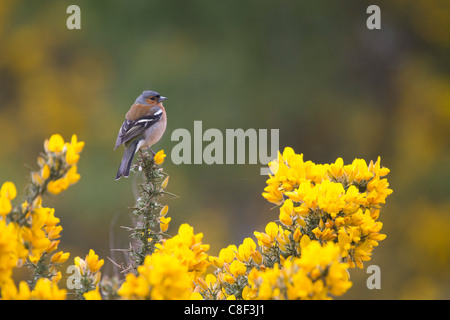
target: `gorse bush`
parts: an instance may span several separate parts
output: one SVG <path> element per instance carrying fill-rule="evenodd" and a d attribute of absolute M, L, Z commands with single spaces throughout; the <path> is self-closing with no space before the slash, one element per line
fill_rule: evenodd
<path fill-rule="evenodd" d="M 242 244 L 237 247 L 233 244 L 221 250 L 218 257 L 210 257 L 211 263 L 217 268 L 214 275 L 207 275 L 204 281 L 199 279 L 196 291 L 204 298 L 283 299 L 323 299 L 344 294 L 353 285 L 349 280 L 347 269 L 356 266 L 363 268 L 363 261 L 370 260 L 373 248 L 387 236 L 379 233 L 383 224 L 377 221 L 381 205 L 392 191 L 388 186 L 387 180 L 381 178 L 389 173 L 388 168 L 381 168 L 380 159 L 367 165 L 364 160 L 355 159 L 351 165 L 345 165 L 340 157 L 335 163 L 322 165 L 303 160 L 303 155 L 296 154 L 292 148 L 286 148 L 283 154 L 269 164 L 272 173 L 262 196 L 279 207 L 278 221 L 268 223 L 263 232 L 254 232 L 258 245 L 250 238 L 246 238 Z"/>
<path fill-rule="evenodd" d="M 74 134 L 70 142 L 65 142 L 59 134 L 54 134 L 44 144 L 45 153 L 38 157 L 39 170 L 31 172 L 31 180 L 25 195 L 25 202 L 13 207 L 11 201 L 15 199 L 17 194 L 15 185 L 11 182 L 4 182 L 1 188 L 0 203 L 0 281 L 1 295 L 3 299 L 60 299 L 66 297 L 66 289 L 58 289 L 57 284 L 63 275 L 58 271 L 58 267 L 69 258 L 70 253 L 57 252 L 62 226 L 58 225 L 60 221 L 54 214 L 55 209 L 42 206 L 42 197 L 47 193 L 58 194 L 79 180 L 80 176 L 77 172 L 77 163 L 85 142 L 79 142 Z M 20 281 L 18 289 L 11 278 L 13 269 L 23 265 L 32 270 L 32 278 L 27 281 Z"/>
<path fill-rule="evenodd" d="M 75 269 L 74 288 L 65 288 L 61 282 L 61 264 L 69 259 L 70 254 L 58 250 L 62 228 L 53 208 L 43 207 L 43 196 L 47 193 L 58 194 L 81 179 L 76 167 L 85 142 L 78 142 L 75 134 L 68 143 L 57 133 L 44 142 L 44 154 L 38 158 L 39 169 L 31 173 L 31 180 L 22 203 L 13 205 L 18 193 L 13 182 L 3 182 L 0 192 L 0 291 L 2 299 L 105 299 L 329 299 L 334 296 L 342 296 L 351 286 L 348 268 L 363 268 L 364 262 L 369 261 L 374 249 L 386 236 L 381 233 L 382 223 L 378 221 L 381 206 L 392 192 L 385 177 L 390 171 L 381 166 L 380 158 L 368 164 L 361 158 L 345 166 L 341 158 L 330 164 L 317 164 L 304 160 L 302 154 L 297 154 L 288 147 L 269 164 L 271 172 L 262 196 L 278 208 L 274 221 L 268 223 L 263 231 L 254 231 L 254 237 L 245 238 L 242 244 L 226 246 L 215 256 L 208 254 L 209 245 L 202 242 L 203 234 L 194 232 L 193 226 L 182 224 L 174 237 L 166 236 L 171 219 L 167 215 L 169 208 L 161 201 L 170 193 L 165 190 L 170 177 L 161 168 L 166 154 L 161 150 L 154 157 L 140 152 L 134 171 L 143 173 L 144 181 L 139 187 L 139 193 L 133 211 L 135 226 L 125 228 L 130 232 L 130 246 L 124 250 L 128 262 L 121 266 L 122 278 L 102 276 L 101 269 L 105 262 L 91 249 L 84 259 L 75 256 L 73 265 Z M 16 284 L 12 277 L 14 268 L 25 268 L 31 269 L 31 278 Z"/>

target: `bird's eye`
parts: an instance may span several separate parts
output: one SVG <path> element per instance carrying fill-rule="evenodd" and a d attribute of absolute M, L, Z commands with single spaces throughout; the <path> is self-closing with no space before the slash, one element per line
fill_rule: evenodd
<path fill-rule="evenodd" d="M 150 100 L 154 100 L 152 101 L 156 100 L 156 97 L 151 97 Z"/>

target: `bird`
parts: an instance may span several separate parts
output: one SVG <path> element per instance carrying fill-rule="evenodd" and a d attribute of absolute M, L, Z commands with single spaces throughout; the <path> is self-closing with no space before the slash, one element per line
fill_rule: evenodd
<path fill-rule="evenodd" d="M 150 90 L 146 90 L 139 95 L 128 111 L 125 116 L 125 120 L 120 128 L 114 150 L 123 144 L 125 148 L 123 156 L 115 179 L 118 180 L 121 176 L 128 177 L 132 161 L 134 156 L 137 151 L 144 147 L 149 148 L 153 155 L 155 154 L 151 148 L 155 144 L 161 139 L 166 129 L 167 123 L 167 116 L 166 111 L 163 105 L 163 101 L 167 100 L 167 97 L 161 96 L 158 92 Z"/>

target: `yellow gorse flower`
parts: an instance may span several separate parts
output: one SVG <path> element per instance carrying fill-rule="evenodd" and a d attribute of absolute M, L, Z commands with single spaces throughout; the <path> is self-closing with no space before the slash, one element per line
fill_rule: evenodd
<path fill-rule="evenodd" d="M 235 260 L 230 264 L 229 269 L 231 274 L 236 278 L 241 275 L 244 275 L 246 272 L 246 268 L 245 264 L 239 261 L 240 260 Z"/>
<path fill-rule="evenodd" d="M 187 224 L 183 224 L 179 227 L 178 234 L 171 238 L 163 241 L 163 243 L 158 245 L 155 254 L 167 254 L 178 258 L 183 264 L 187 266 L 193 280 L 200 274 L 204 273 L 206 269 L 209 265 L 207 252 L 209 249 L 209 245 L 201 242 L 203 235 L 202 233 L 194 234 L 193 228 Z"/>
<path fill-rule="evenodd" d="M 348 265 L 339 261 L 339 247 L 332 243 L 330 243 L 325 246 L 321 246 L 318 241 L 312 241 L 303 248 L 302 256 L 299 258 L 286 259 L 279 264 L 275 264 L 273 268 L 268 268 L 260 270 L 253 268 L 248 276 L 250 288 L 246 290 L 246 298 L 258 299 L 328 299 L 328 293 L 338 296 L 343 294 L 350 288 L 352 284 L 349 280 L 347 271 Z"/>
<path fill-rule="evenodd" d="M 159 220 L 160 224 L 160 228 L 161 232 L 165 232 L 168 229 L 171 219 L 170 217 L 166 217 L 166 215 L 169 209 L 168 205 L 166 205 L 161 209 L 160 213 L 160 217 Z"/>
<path fill-rule="evenodd" d="M 91 272 L 97 272 L 103 266 L 104 262 L 103 258 L 99 260 L 98 254 L 97 256 L 94 251 L 94 250 L 91 249 L 85 260 L 88 267 Z"/>
<path fill-rule="evenodd" d="M 69 259 L 70 254 L 71 253 L 67 252 L 60 251 L 54 254 L 53 254 L 50 260 L 53 263 L 63 263 L 67 261 L 67 259 Z"/>
<path fill-rule="evenodd" d="M 12 205 L 10 200 L 6 197 L 0 197 L 0 214 L 1 216 L 5 216 L 9 213 L 10 213 L 12 209 Z"/>
<path fill-rule="evenodd" d="M 209 257 L 210 262 L 216 267 L 221 269 L 224 265 L 224 263 L 231 263 L 235 257 L 236 256 L 235 251 L 236 253 L 237 249 L 235 245 L 230 245 L 226 248 L 224 248 L 220 250 L 219 255 L 218 257 L 210 256 Z"/>
<path fill-rule="evenodd" d="M 11 201 L 14 200 L 17 194 L 17 191 L 15 186 L 14 183 L 8 181 L 8 182 L 3 183 L 0 190 L 0 216 L 4 216 L 8 214 L 12 210 L 12 206 Z"/>
<path fill-rule="evenodd" d="M 157 165 L 159 165 L 163 164 L 164 160 L 166 156 L 166 153 L 165 155 L 164 150 L 161 150 L 157 152 L 154 157 L 154 160 Z"/>
<path fill-rule="evenodd" d="M 103 259 L 99 259 L 99 256 L 95 254 L 94 250 L 90 249 L 84 260 L 79 257 L 75 257 L 74 261 L 76 266 L 79 267 L 81 275 L 88 274 L 92 274 L 98 272 L 103 265 L 104 265 L 104 261 Z"/>
<path fill-rule="evenodd" d="M 95 290 L 93 290 L 89 291 L 83 294 L 83 296 L 85 299 L 86 300 L 102 300 L 101 295 L 97 286 Z"/>
<path fill-rule="evenodd" d="M 167 231 L 167 230 L 169 226 L 169 222 L 170 224 L 171 219 L 170 217 L 166 217 L 162 216 L 162 218 L 161 216 L 159 220 L 160 222 L 160 228 L 161 232 L 163 232 Z"/>
<path fill-rule="evenodd" d="M 170 299 L 174 300 L 185 299 L 189 299 L 191 292 L 192 280 L 189 274 L 188 267 L 175 257 L 171 255 L 163 254 L 155 254 L 146 257 L 143 265 L 138 267 L 138 276 L 130 273 L 126 276 L 126 280 L 118 291 L 118 293 L 122 298 L 131 299 L 148 299 L 157 300 Z"/>
<path fill-rule="evenodd" d="M 67 164 L 72 165 L 76 164 L 78 161 L 80 157 L 79 153 L 83 150 L 85 143 L 82 141 L 78 142 L 77 136 L 73 135 L 71 139 L 71 142 L 65 144 L 66 150 L 66 155 L 65 159 L 67 163 Z"/>
<path fill-rule="evenodd" d="M 57 153 L 62 152 L 63 149 L 65 144 L 64 145 L 64 140 L 62 136 L 59 134 L 53 134 L 50 138 L 50 139 L 45 141 L 44 145 L 45 149 L 51 152 Z"/>
<path fill-rule="evenodd" d="M 237 252 L 235 253 L 236 257 L 240 262 L 247 263 L 253 258 L 252 253 L 253 255 L 256 251 L 256 243 L 250 238 L 245 238 L 243 242 L 238 248 Z"/>
<path fill-rule="evenodd" d="M 14 200 L 17 194 L 17 191 L 15 186 L 14 183 L 8 181 L 8 182 L 3 183 L 3 184 L 0 190 L 0 197 L 2 197 L 6 198 L 10 200 Z"/>
<path fill-rule="evenodd" d="M 50 181 L 47 186 L 48 191 L 53 194 L 58 194 L 68 188 L 69 184 L 68 180 L 64 177 L 59 179 Z"/>

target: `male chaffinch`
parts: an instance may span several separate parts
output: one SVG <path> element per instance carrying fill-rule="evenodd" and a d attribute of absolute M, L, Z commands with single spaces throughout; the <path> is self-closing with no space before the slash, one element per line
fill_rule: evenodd
<path fill-rule="evenodd" d="M 122 176 L 128 177 L 134 154 L 142 147 L 147 147 L 154 153 L 150 147 L 159 141 L 163 135 L 165 131 L 167 123 L 167 117 L 165 109 L 162 103 L 167 98 L 154 91 L 143 91 L 143 93 L 138 97 L 125 116 L 125 120 L 120 129 L 114 149 L 123 144 L 125 148 L 124 154 L 116 176 L 116 181 Z"/>

